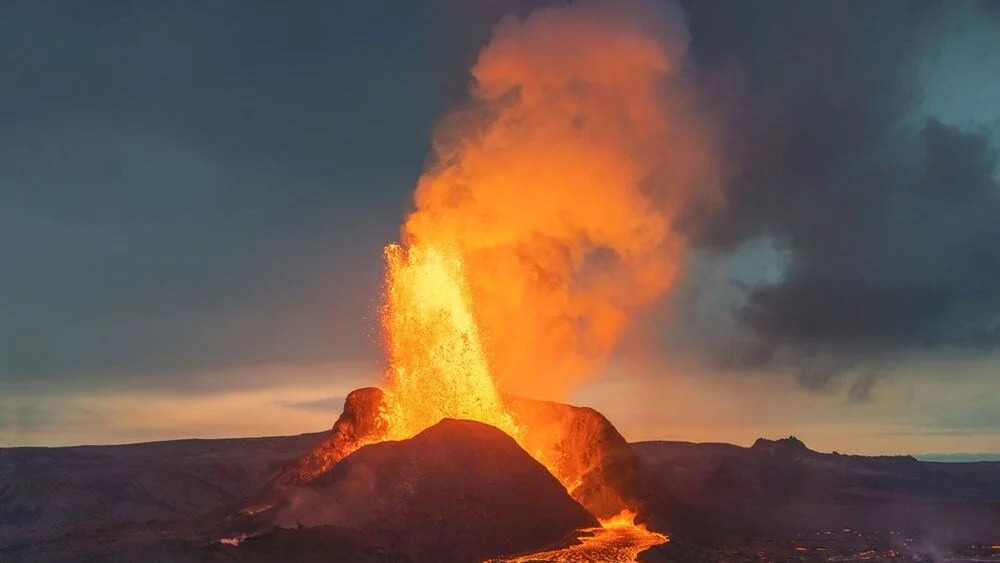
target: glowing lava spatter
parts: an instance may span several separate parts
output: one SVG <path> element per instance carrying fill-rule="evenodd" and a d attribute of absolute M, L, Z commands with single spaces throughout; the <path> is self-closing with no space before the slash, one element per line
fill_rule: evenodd
<path fill-rule="evenodd" d="M 495 426 L 517 439 L 518 429 L 502 402 L 483 350 L 461 255 L 456 251 L 441 247 L 418 245 L 406 247 L 391 245 L 386 248 L 387 271 L 385 299 L 381 313 L 389 365 L 385 388 L 386 396 L 384 416 L 388 432 L 384 439 L 403 439 L 411 437 L 445 418 L 474 420 Z"/>

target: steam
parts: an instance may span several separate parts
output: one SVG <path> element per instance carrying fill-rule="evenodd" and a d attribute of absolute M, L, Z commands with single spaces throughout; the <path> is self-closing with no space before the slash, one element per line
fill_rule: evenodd
<path fill-rule="evenodd" d="M 405 244 L 454 249 L 463 256 L 489 363 L 503 391 L 557 399 L 601 368 L 636 312 L 666 294 L 678 279 L 686 245 L 673 226 L 694 206 L 710 205 L 718 200 L 716 167 L 709 132 L 690 91 L 686 55 L 689 38 L 679 7 L 646 0 L 592 0 L 539 9 L 522 21 L 510 17 L 500 22 L 473 68 L 469 105 L 448 116 L 435 131 L 432 162 L 417 184 L 413 211 L 402 230 Z"/>

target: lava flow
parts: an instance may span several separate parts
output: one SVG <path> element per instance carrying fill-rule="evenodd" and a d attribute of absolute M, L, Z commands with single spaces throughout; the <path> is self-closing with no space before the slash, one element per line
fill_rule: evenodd
<path fill-rule="evenodd" d="M 633 563 L 639 553 L 651 547 L 665 543 L 670 540 L 667 536 L 647 529 L 645 525 L 634 523 L 635 514 L 625 511 L 617 517 L 601 521 L 601 527 L 582 530 L 578 539 L 580 543 L 565 548 L 509 558 L 492 559 L 486 563 Z"/>

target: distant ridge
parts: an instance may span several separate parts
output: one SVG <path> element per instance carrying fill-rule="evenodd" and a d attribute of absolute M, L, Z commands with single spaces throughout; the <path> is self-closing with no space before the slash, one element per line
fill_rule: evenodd
<path fill-rule="evenodd" d="M 930 454 L 913 455 L 917 460 L 932 462 L 961 463 L 976 462 L 1000 462 L 1000 453 L 958 453 L 946 454 L 928 453 Z"/>
<path fill-rule="evenodd" d="M 718 444 L 696 444 L 676 442 L 642 442 L 630 444 L 657 477 L 661 495 L 687 507 L 685 518 L 678 521 L 677 535 L 715 537 L 751 531 L 776 537 L 800 530 L 837 530 L 845 528 L 873 530 L 902 530 L 914 537 L 930 537 L 945 542 L 1000 538 L 1000 466 L 999 462 L 932 463 L 909 456 L 869 456 L 814 452 L 794 436 L 774 440 L 761 438 L 748 447 Z"/>

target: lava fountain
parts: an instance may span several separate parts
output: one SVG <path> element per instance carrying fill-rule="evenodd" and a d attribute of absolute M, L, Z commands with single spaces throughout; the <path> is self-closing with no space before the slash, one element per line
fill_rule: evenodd
<path fill-rule="evenodd" d="M 386 439 L 403 439 L 411 437 L 447 417 L 473 420 L 496 426 L 516 439 L 519 435 L 518 428 L 503 404 L 484 352 L 461 255 L 453 249 L 427 246 L 404 247 L 392 244 L 386 248 L 387 275 L 382 318 L 389 370 L 386 375 L 384 416 L 387 429 Z"/>

